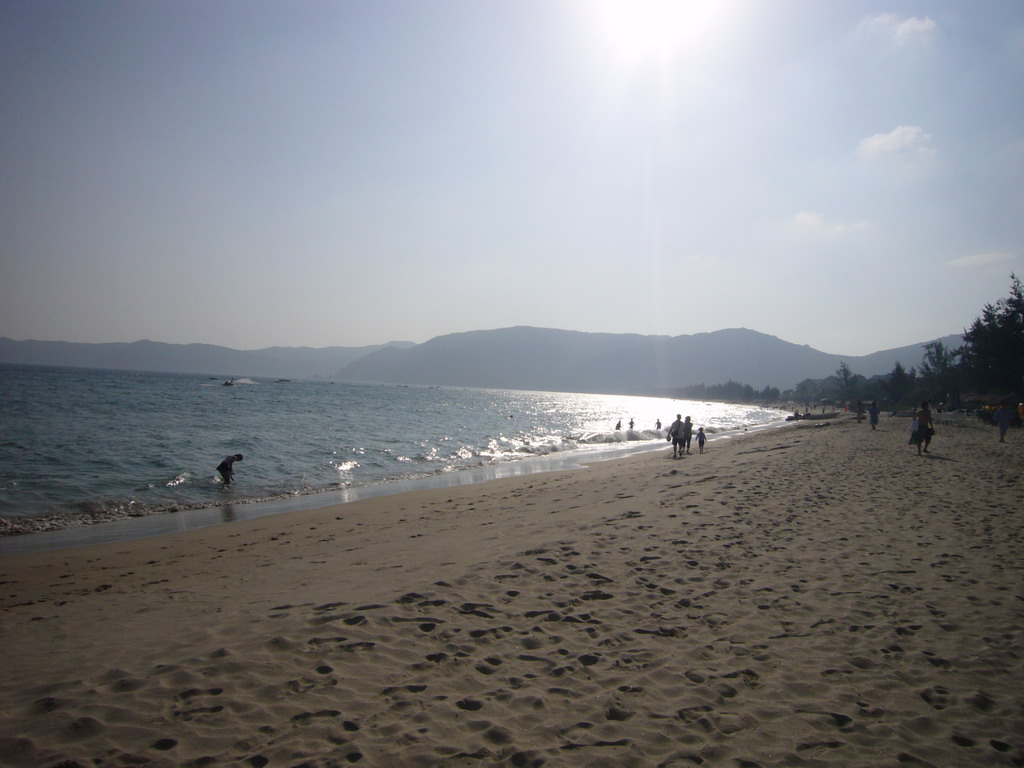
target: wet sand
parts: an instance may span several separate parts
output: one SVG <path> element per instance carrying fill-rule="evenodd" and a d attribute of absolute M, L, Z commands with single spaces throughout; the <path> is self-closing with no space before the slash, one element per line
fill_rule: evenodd
<path fill-rule="evenodd" d="M 907 419 L 883 419 L 879 432 L 845 417 L 825 424 L 802 424 L 709 444 L 708 453 L 672 460 L 670 449 L 568 471 L 390 496 L 129 542 L 0 557 L 0 754 L 9 766 L 255 766 L 1019 766 L 1024 765 L 1024 461 L 1019 430 L 1001 445 L 993 427 L 939 423 L 931 455 L 922 457 L 907 443 Z"/>

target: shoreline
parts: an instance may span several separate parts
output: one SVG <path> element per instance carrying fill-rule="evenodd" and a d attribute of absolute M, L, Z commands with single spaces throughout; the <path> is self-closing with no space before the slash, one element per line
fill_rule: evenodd
<path fill-rule="evenodd" d="M 767 430 L 676 460 L 655 452 L 554 472 L 384 497 L 139 540 L 0 558 L 0 649 L 10 670 L 0 682 L 0 746 L 12 768 L 59 762 L 193 766 L 593 765 L 1018 766 L 1024 761 L 1021 643 L 1024 639 L 1024 492 L 1019 432 L 1001 445 L 994 431 L 971 424 L 939 425 L 931 456 L 919 457 L 907 443 L 906 421 L 884 418 L 878 432 L 852 420 Z"/>
<path fill-rule="evenodd" d="M 54 550 L 109 542 L 134 540 L 263 517 L 350 503 L 361 500 L 424 490 L 482 484 L 498 479 L 581 468 L 595 462 L 614 461 L 634 455 L 661 450 L 666 444 L 654 441 L 638 441 L 584 451 L 564 452 L 525 458 L 420 477 L 385 481 L 342 489 L 292 495 L 280 498 L 229 502 L 143 515 L 133 515 L 55 528 L 4 533 L 0 538 L 0 558 L 11 554 Z M 709 434 L 709 442 L 739 437 L 767 429 L 785 427 L 787 422 L 781 421 L 738 430 Z"/>
<path fill-rule="evenodd" d="M 347 384 L 336 387 L 301 381 L 287 386 L 246 386 L 228 394 L 195 375 L 115 375 L 59 369 L 53 372 L 6 376 L 8 439 L 3 455 L 5 474 L 1 489 L 0 537 L 230 506 L 227 516 L 247 515 L 249 505 L 345 492 L 399 480 L 408 480 L 562 454 L 586 453 L 657 438 L 656 421 L 677 407 L 690 408 L 707 430 L 728 430 L 783 417 L 778 411 L 753 405 L 687 401 L 619 395 L 430 387 L 403 388 Z M 238 453 L 247 455 L 237 486 L 225 489 L 213 468 L 224 456 Z M 637 430 L 612 430 L 625 413 L 642 425 Z M 50 397 L 60 397 L 61 409 L 45 406 Z M 299 503 L 305 507 L 333 502 L 327 499 Z"/>

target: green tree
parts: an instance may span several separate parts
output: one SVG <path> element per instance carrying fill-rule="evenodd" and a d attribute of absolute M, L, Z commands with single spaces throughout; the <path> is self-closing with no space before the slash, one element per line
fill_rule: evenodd
<path fill-rule="evenodd" d="M 837 379 L 839 384 L 839 393 L 842 398 L 849 399 L 852 395 L 853 372 L 845 361 L 841 361 L 835 373 Z"/>
<path fill-rule="evenodd" d="M 971 385 L 983 391 L 1002 393 L 1014 392 L 1018 393 L 1024 390 L 1024 287 L 1015 275 L 1011 273 L 1011 288 L 1009 297 L 985 306 L 981 315 L 964 334 L 964 344 L 962 355 Z"/>
<path fill-rule="evenodd" d="M 798 402 L 808 404 L 816 401 L 821 398 L 821 381 L 813 379 L 807 378 L 798 383 L 792 392 L 792 399 Z"/>
<path fill-rule="evenodd" d="M 925 353 L 920 366 L 918 381 L 918 388 L 922 398 L 945 403 L 952 407 L 958 407 L 959 385 L 962 375 L 962 367 L 960 363 L 960 351 L 949 348 L 942 342 L 937 340 L 924 345 Z"/>
<path fill-rule="evenodd" d="M 909 373 L 898 360 L 883 386 L 883 391 L 894 406 L 900 404 L 914 388 L 916 379 L 916 371 L 912 366 Z"/>

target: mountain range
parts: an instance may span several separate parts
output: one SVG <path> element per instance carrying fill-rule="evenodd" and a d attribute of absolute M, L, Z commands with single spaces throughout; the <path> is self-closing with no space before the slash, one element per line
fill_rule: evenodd
<path fill-rule="evenodd" d="M 508 328 L 442 335 L 421 344 L 398 342 L 362 347 L 277 347 L 248 351 L 203 344 L 180 345 L 149 341 L 94 344 L 0 338 L 0 363 L 26 364 L 298 379 L 325 378 L 339 381 L 606 393 L 663 394 L 694 384 L 719 384 L 734 380 L 759 389 L 770 386 L 788 390 L 804 379 L 820 379 L 833 375 L 842 361 L 855 373 L 870 377 L 890 373 L 897 361 L 909 370 L 920 365 L 926 342 L 860 356 L 833 355 L 748 329 L 731 329 L 675 337 L 596 333 L 519 326 Z M 960 335 L 937 338 L 952 349 L 963 343 Z"/>
<path fill-rule="evenodd" d="M 0 336 L 0 363 L 9 363 L 183 373 L 199 373 L 238 377 L 245 376 L 304 379 L 311 378 L 330 378 L 353 361 L 388 346 L 399 348 L 414 346 L 411 342 L 392 342 L 388 345 L 316 348 L 300 347 L 274 347 L 251 351 L 245 351 L 207 344 L 172 344 L 144 340 L 128 343 L 98 343 L 94 344 L 53 341 L 17 341 Z"/>

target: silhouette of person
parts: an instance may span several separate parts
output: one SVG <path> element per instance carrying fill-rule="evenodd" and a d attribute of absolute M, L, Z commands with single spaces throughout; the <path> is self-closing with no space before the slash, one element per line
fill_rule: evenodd
<path fill-rule="evenodd" d="M 682 426 L 682 432 L 683 442 L 686 453 L 690 453 L 690 449 L 693 425 L 690 416 L 686 416 Z"/>
<path fill-rule="evenodd" d="M 934 430 L 930 408 L 928 402 L 923 401 L 921 407 L 915 414 L 916 430 L 913 431 L 911 439 L 913 443 L 917 445 L 919 455 L 922 453 L 928 453 L 931 439 L 934 434 Z"/>
<path fill-rule="evenodd" d="M 993 415 L 993 419 L 998 427 L 999 433 L 999 442 L 1005 442 L 1005 436 L 1010 425 L 1011 416 L 1011 412 L 1006 403 L 1001 403 Z"/>
<path fill-rule="evenodd" d="M 677 417 L 669 429 L 669 436 L 671 437 L 673 449 L 673 458 L 677 458 L 683 455 L 683 446 L 684 442 L 683 435 L 683 423 L 681 414 L 677 414 Z"/>
<path fill-rule="evenodd" d="M 872 430 L 876 430 L 877 426 L 879 422 L 880 408 L 878 407 L 876 402 L 872 402 L 868 411 L 869 415 L 869 420 Z"/>
<path fill-rule="evenodd" d="M 234 479 L 233 464 L 243 460 L 243 454 L 235 454 L 226 457 L 217 467 L 217 470 L 221 475 L 225 486 L 230 485 Z"/>

